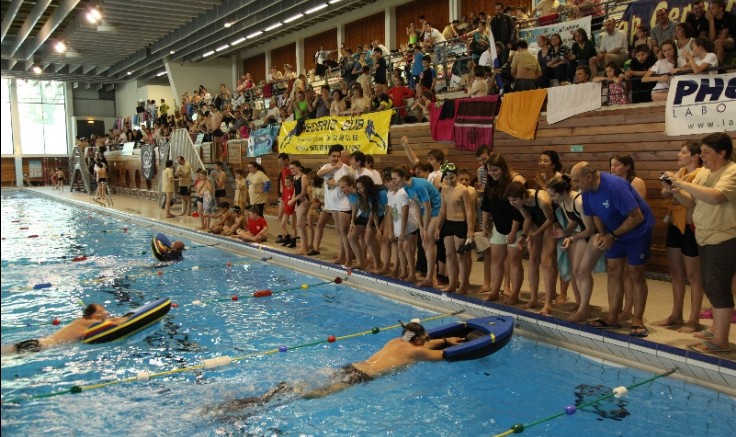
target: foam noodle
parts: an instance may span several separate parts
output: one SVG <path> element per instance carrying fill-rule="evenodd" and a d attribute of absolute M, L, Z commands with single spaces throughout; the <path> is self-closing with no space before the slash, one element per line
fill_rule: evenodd
<path fill-rule="evenodd" d="M 207 359 L 203 361 L 203 367 L 208 370 L 229 365 L 232 361 L 231 357 L 225 356 L 221 356 L 215 358 Z"/>
<path fill-rule="evenodd" d="M 147 382 L 150 380 L 151 374 L 150 372 L 142 372 L 136 375 L 136 380 L 139 382 Z"/>

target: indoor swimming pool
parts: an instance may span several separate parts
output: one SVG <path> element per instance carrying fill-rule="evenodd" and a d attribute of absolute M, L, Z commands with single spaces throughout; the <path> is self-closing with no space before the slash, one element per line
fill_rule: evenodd
<path fill-rule="evenodd" d="M 730 436 L 736 428 L 736 398 L 678 380 L 608 363 L 517 335 L 505 348 L 487 357 L 470 361 L 421 363 L 317 400 L 285 396 L 252 408 L 224 413 L 218 406 L 232 400 L 260 395 L 281 382 L 318 386 L 331 376 L 330 369 L 368 358 L 389 340 L 402 334 L 397 322 L 420 318 L 429 329 L 461 319 L 461 315 L 444 314 L 401 303 L 350 286 L 351 278 L 312 276 L 278 265 L 267 256 L 250 257 L 182 237 L 188 248 L 181 263 L 154 269 L 150 238 L 161 230 L 153 225 L 135 225 L 97 208 L 88 209 L 18 189 L 2 191 L 2 345 L 50 335 L 73 318 L 80 316 L 83 304 L 101 303 L 115 316 L 161 297 L 170 297 L 175 305 L 161 322 L 120 342 L 93 345 L 77 344 L 2 358 L 2 435 L 169 435 L 317 435 L 474 436 L 503 434 L 515 424 L 528 425 L 523 435 L 566 436 L 577 435 Z M 235 359 L 229 366 L 206 370 L 198 367 L 203 361 L 225 356 Z M 650 379 L 621 398 L 607 397 L 615 387 L 637 385 Z M 567 408 L 605 397 L 604 401 L 552 419 Z M 271 296 L 253 297 L 254 291 L 271 290 Z M 145 372 L 155 375 L 148 381 L 134 380 Z"/>

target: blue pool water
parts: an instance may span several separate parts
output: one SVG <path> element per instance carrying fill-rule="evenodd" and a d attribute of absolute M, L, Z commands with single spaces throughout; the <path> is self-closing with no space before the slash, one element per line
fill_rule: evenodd
<path fill-rule="evenodd" d="M 633 385 L 654 376 L 638 370 L 606 365 L 585 356 L 516 336 L 504 349 L 487 358 L 464 362 L 423 363 L 321 399 L 284 399 L 251 410 L 225 415 L 205 411 L 225 401 L 261 394 L 281 381 L 316 384 L 328 378 L 329 369 L 366 358 L 400 331 L 388 329 L 331 343 L 323 342 L 330 335 L 342 336 L 436 314 L 332 283 L 265 262 L 185 241 L 190 247 L 183 262 L 157 272 L 146 267 L 154 262 L 149 250 L 153 229 L 129 225 L 114 218 L 21 191 L 2 192 L 2 344 L 49 335 L 56 329 L 49 321 L 80 314 L 80 301 L 103 303 L 112 314 L 120 314 L 158 297 L 169 296 L 178 304 L 160 324 L 123 342 L 99 345 L 77 345 L 2 359 L 2 435 L 203 435 L 385 435 L 470 436 L 499 434 L 517 423 L 530 423 L 562 411 L 566 406 L 602 397 L 614 387 Z M 627 398 L 610 400 L 570 416 L 557 418 L 528 429 L 521 435 L 540 436 L 601 435 L 728 436 L 736 429 L 736 399 L 667 377 L 631 390 Z M 160 372 L 195 365 L 219 355 L 247 357 L 224 368 L 173 373 L 144 383 L 121 383 L 79 393 L 45 397 L 37 396 L 135 376 L 141 372 Z M 264 288 L 289 291 L 266 298 L 231 300 L 230 295 L 242 295 Z M 316 345 L 280 353 L 258 354 L 285 345 L 291 347 L 321 341 Z M 426 323 L 431 328 L 457 319 L 450 317 Z M 33 290 L 34 284 L 51 283 L 49 288 Z M 195 300 L 211 302 L 204 306 L 192 305 Z M 84 254 L 86 261 L 71 261 Z"/>

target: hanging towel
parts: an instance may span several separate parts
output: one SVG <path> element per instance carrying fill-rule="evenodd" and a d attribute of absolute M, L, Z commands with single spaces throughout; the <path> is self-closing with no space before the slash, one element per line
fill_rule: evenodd
<path fill-rule="evenodd" d="M 485 97 L 456 99 L 456 105 L 457 111 L 454 122 L 454 140 L 456 145 L 456 149 L 474 151 L 478 149 L 480 145 L 486 145 L 491 151 L 493 144 L 493 121 L 497 111 L 498 95 L 490 95 Z"/>
<path fill-rule="evenodd" d="M 573 85 L 547 88 L 548 97 L 547 104 L 547 124 L 553 124 L 582 113 L 595 110 L 601 108 L 601 83 L 585 83 Z"/>
<path fill-rule="evenodd" d="M 540 111 L 547 94 L 546 88 L 539 90 L 535 90 L 509 93 L 504 95 L 497 123 L 497 129 L 517 138 L 531 140 L 535 139 L 535 133 L 538 122 Z"/>
<path fill-rule="evenodd" d="M 447 142 L 451 142 L 453 139 L 453 130 L 455 106 L 453 100 L 446 100 L 439 109 L 435 103 L 430 105 L 430 128 L 432 135 L 432 139 L 436 141 Z"/>

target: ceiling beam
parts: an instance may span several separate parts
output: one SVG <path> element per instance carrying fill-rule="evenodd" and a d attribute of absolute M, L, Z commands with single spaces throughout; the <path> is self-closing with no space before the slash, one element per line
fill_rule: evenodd
<path fill-rule="evenodd" d="M 23 44 L 30 33 L 36 25 L 48 6 L 50 5 L 52 0 L 38 0 L 31 12 L 27 17 L 20 29 L 8 51 L 8 56 L 13 57 L 20 47 Z"/>
<path fill-rule="evenodd" d="M 0 41 L 4 41 L 5 37 L 21 6 L 23 2 L 22 0 L 13 0 L 11 4 L 5 14 L 2 20 L 1 28 Z"/>
<path fill-rule="evenodd" d="M 43 26 L 38 33 L 32 43 L 25 43 L 24 58 L 28 59 L 44 44 L 57 28 L 60 25 L 65 21 L 67 17 L 73 10 L 79 4 L 80 0 L 63 0 Z"/>

